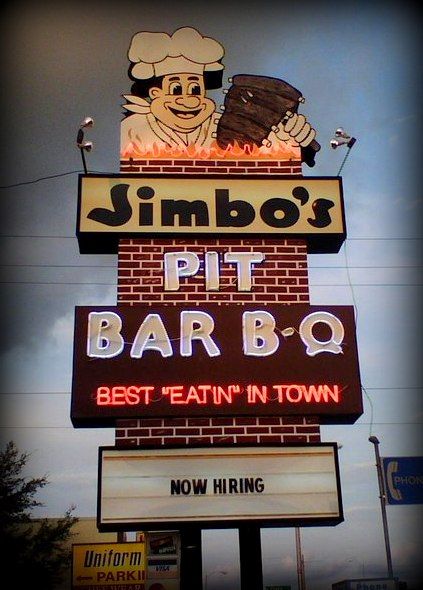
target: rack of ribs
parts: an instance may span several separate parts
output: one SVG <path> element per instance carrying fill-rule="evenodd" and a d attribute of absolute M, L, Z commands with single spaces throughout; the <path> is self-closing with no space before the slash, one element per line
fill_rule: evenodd
<path fill-rule="evenodd" d="M 300 104 L 304 101 L 301 92 L 283 80 L 271 77 L 241 74 L 233 76 L 230 80 L 232 84 L 227 92 L 224 103 L 224 111 L 219 120 L 217 127 L 216 140 L 220 148 L 225 149 L 236 142 L 243 148 L 247 145 L 261 147 L 271 131 L 285 118 L 288 111 L 296 113 Z M 310 166 L 314 166 L 314 157 L 316 152 L 320 150 L 320 145 L 313 139 L 307 147 L 301 148 L 302 160 Z"/>

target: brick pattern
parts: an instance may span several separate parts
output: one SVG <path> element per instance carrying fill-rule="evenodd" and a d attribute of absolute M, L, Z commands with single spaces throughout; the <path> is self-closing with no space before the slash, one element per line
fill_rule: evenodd
<path fill-rule="evenodd" d="M 148 446 L 156 447 L 167 446 L 188 446 L 244 444 L 253 444 L 312 443 L 320 441 L 320 429 L 318 419 L 314 417 L 229 417 L 179 418 L 119 420 L 116 427 L 116 434 L 115 443 L 117 447 Z"/>
<path fill-rule="evenodd" d="M 118 259 L 118 303 L 135 304 L 142 303 L 147 304 L 160 303 L 173 304 L 228 303 L 233 304 L 256 303 L 309 303 L 309 295 L 306 243 L 300 240 L 250 239 L 155 239 L 126 239 L 120 241 Z M 217 251 L 220 256 L 220 291 L 205 291 L 204 264 L 201 264 L 199 272 L 194 277 L 181 277 L 181 285 L 178 291 L 164 291 L 164 280 L 163 261 L 165 252 L 189 251 L 197 254 L 202 261 L 206 251 Z M 223 263 L 223 253 L 228 252 L 262 252 L 266 259 L 261 263 L 253 265 L 251 292 L 237 292 L 237 269 L 235 264 Z"/>
<path fill-rule="evenodd" d="M 153 174 L 162 173 L 185 174 L 250 174 L 274 174 L 287 175 L 293 177 L 302 177 L 301 161 L 297 160 L 219 160 L 163 159 L 145 159 L 127 158 L 120 161 L 120 174 L 131 173 Z"/>
<path fill-rule="evenodd" d="M 157 239 L 126 239 L 120 241 L 118 259 L 118 304 L 151 304 L 159 302 L 170 305 L 182 302 L 191 305 L 210 302 L 242 305 L 250 302 L 291 304 L 309 302 L 309 289 L 306 243 L 299 240 L 258 240 L 238 238 L 234 240 L 225 238 L 212 240 L 190 239 Z M 310 443 L 320 442 L 320 425 L 317 417 L 287 416 L 283 417 L 211 417 L 147 419 L 126 419 L 117 421 L 115 433 L 115 443 L 117 447 L 149 446 L 158 447 L 201 445 Z M 163 254 L 168 251 L 190 250 L 200 255 L 209 250 L 220 252 L 250 250 L 254 248 L 265 253 L 265 262 L 254 267 L 251 293 L 239 293 L 236 289 L 236 270 L 234 265 L 225 265 L 225 270 L 221 274 L 221 287 L 219 292 L 206 292 L 201 269 L 197 277 L 188 277 L 178 292 L 165 293 L 163 289 Z M 164 173 L 185 174 L 200 173 L 233 174 L 279 174 L 294 177 L 302 177 L 301 161 L 231 160 L 153 160 L 129 159 L 121 161 L 120 172 L 150 174 Z"/>

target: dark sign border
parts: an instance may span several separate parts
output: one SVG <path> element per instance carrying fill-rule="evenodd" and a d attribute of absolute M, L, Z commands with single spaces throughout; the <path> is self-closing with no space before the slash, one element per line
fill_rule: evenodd
<path fill-rule="evenodd" d="M 339 180 L 340 200 L 343 232 L 337 232 L 316 234 L 312 233 L 284 233 L 278 230 L 268 233 L 246 233 L 244 228 L 223 234 L 218 232 L 210 232 L 204 231 L 200 228 L 187 228 L 186 233 L 180 232 L 149 232 L 145 231 L 131 232 L 89 232 L 80 230 L 82 191 L 82 179 L 87 177 L 92 178 L 111 178 L 121 179 L 129 177 L 135 179 L 147 179 L 157 177 L 157 173 L 146 174 L 80 174 L 78 178 L 78 197 L 76 234 L 81 254 L 118 254 L 119 241 L 123 239 L 168 238 L 172 239 L 201 238 L 261 238 L 278 239 L 282 241 L 288 239 L 296 240 L 300 239 L 305 240 L 310 254 L 323 253 L 338 253 L 347 236 L 342 181 L 341 177 L 320 176 L 306 177 L 300 176 L 297 180 Z M 250 176 L 239 174 L 178 174 L 164 173 L 159 175 L 160 179 L 211 179 L 234 180 L 238 179 L 248 182 L 248 180 L 295 180 L 296 176 L 270 175 L 255 174 Z"/>
<path fill-rule="evenodd" d="M 338 424 L 355 422 L 363 412 L 358 355 L 352 306 L 311 306 L 307 304 L 296 304 L 291 306 L 248 304 L 234 308 L 210 303 L 192 309 L 214 314 L 216 339 L 223 345 L 223 355 L 214 359 L 208 356 L 199 342 L 194 356 L 182 358 L 177 351 L 173 357 L 163 358 L 158 351 L 148 351 L 148 358 L 132 359 L 127 349 L 116 358 L 89 359 L 86 350 L 87 318 L 91 311 L 113 311 L 123 318 L 122 334 L 125 342 L 129 346 L 144 315 L 148 313 L 162 313 L 171 339 L 178 339 L 179 312 L 191 309 L 184 305 L 167 306 L 163 304 L 133 306 L 125 304 L 116 306 L 82 306 L 76 308 L 71 410 L 71 419 L 74 427 L 114 427 L 117 419 L 150 418 L 246 416 L 319 416 L 321 424 L 332 423 Z M 96 387 L 130 386 L 144 370 L 148 374 L 145 384 L 158 387 L 175 385 L 194 386 L 216 378 L 216 385 L 238 383 L 245 388 L 248 383 L 267 385 L 284 382 L 308 385 L 333 382 L 348 388 L 347 393 L 341 392 L 340 404 L 330 402 L 268 403 L 244 404 L 235 397 L 233 404 L 175 404 L 153 401 L 147 405 L 95 405 L 92 397 Z M 304 344 L 297 335 L 286 341 L 279 335 L 280 346 L 276 353 L 267 357 L 246 357 L 242 353 L 241 317 L 243 312 L 252 310 L 279 313 L 280 317 L 294 324 L 312 312 L 325 311 L 339 316 L 345 322 L 345 354 L 320 353 L 313 357 L 306 355 Z"/>

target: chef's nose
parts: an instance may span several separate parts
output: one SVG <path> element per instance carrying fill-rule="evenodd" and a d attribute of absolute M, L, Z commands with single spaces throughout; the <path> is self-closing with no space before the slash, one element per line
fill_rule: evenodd
<path fill-rule="evenodd" d="M 179 96 L 175 101 L 177 104 L 183 106 L 187 108 L 195 108 L 201 105 L 201 100 L 198 96 L 190 95 L 186 95 L 184 96 Z"/>

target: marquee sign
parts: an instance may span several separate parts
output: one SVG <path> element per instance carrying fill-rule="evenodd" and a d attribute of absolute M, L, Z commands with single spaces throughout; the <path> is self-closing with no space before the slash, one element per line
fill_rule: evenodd
<path fill-rule="evenodd" d="M 116 253 L 119 239 L 131 237 L 201 235 L 217 236 L 226 235 L 268 235 L 272 237 L 306 238 L 310 252 L 337 252 L 346 237 L 341 179 L 330 177 L 284 178 L 268 176 L 203 175 L 199 176 L 179 175 L 94 175 L 80 176 L 77 234 L 81 253 Z"/>
<path fill-rule="evenodd" d="M 117 418 L 169 416 L 247 415 L 319 415 L 323 423 L 352 423 L 363 413 L 353 310 L 351 306 L 266 305 L 224 306 L 211 305 L 198 307 L 154 305 L 150 306 L 76 307 L 71 417 L 74 426 L 113 426 Z"/>
<path fill-rule="evenodd" d="M 237 447 L 165 449 L 131 449 L 121 450 L 111 447 L 100 447 L 99 455 L 98 527 L 100 531 L 115 530 L 120 527 L 126 530 L 151 527 L 154 523 L 154 528 L 177 527 L 183 524 L 196 523 L 202 526 L 234 527 L 246 520 L 259 522 L 261 526 L 333 525 L 343 521 L 336 443 L 322 443 L 314 445 L 273 447 Z"/>

